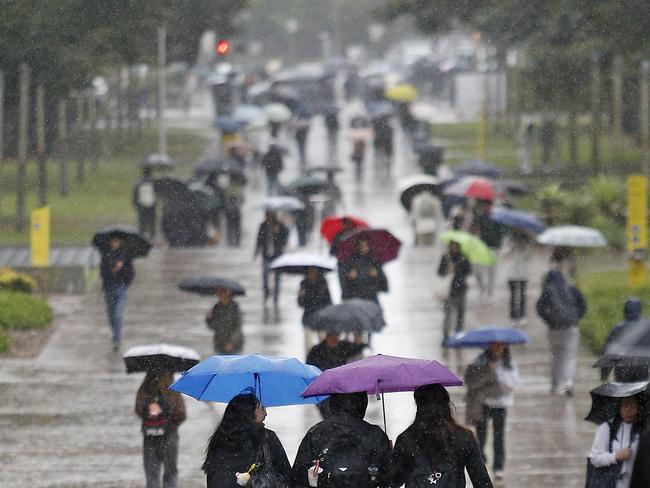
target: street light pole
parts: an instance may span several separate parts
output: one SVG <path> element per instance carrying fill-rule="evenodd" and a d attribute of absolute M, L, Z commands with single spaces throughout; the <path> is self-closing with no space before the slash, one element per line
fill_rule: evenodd
<path fill-rule="evenodd" d="M 167 138 L 165 122 L 166 96 L 166 27 L 163 26 L 158 29 L 158 152 L 161 156 L 167 154 Z"/>

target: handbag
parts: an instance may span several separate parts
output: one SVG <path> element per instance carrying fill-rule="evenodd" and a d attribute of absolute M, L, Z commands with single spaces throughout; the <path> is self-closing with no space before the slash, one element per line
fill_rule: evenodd
<path fill-rule="evenodd" d="M 266 442 L 264 440 L 260 449 L 261 453 L 261 457 L 258 452 L 258 466 L 251 472 L 250 484 L 251 488 L 289 488 L 289 484 L 281 474 L 277 472 L 271 460 L 271 456 Z"/>
<path fill-rule="evenodd" d="M 588 457 L 587 461 L 586 488 L 615 488 L 621 473 L 622 466 L 620 462 L 608 466 L 596 468 Z M 610 436 L 608 449 L 611 454 L 612 451 L 612 444 L 616 434 L 614 431 L 614 423 L 608 422 L 610 429 Z"/>

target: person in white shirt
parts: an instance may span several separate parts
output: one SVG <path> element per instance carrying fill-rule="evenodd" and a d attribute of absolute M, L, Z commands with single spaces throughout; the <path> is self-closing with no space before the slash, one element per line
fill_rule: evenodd
<path fill-rule="evenodd" d="M 527 283 L 530 277 L 530 266 L 534 256 L 534 242 L 524 229 L 515 228 L 506 243 L 503 250 L 502 256 L 506 258 L 506 268 L 507 280 L 510 291 L 510 318 L 514 325 L 525 325 L 526 321 L 526 295 Z"/>
<path fill-rule="evenodd" d="M 620 463 L 620 473 L 616 485 L 610 488 L 629 488 L 632 470 L 638 449 L 639 437 L 645 426 L 646 415 L 644 411 L 647 397 L 644 392 L 636 395 L 622 399 L 618 415 L 611 420 L 600 425 L 597 430 L 594 441 L 589 454 L 589 460 L 594 468 L 603 468 Z M 615 438 L 610 442 L 611 432 L 615 432 Z"/>

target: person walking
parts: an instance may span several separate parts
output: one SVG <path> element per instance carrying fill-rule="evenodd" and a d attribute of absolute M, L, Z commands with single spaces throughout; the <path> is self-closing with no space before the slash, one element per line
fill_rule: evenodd
<path fill-rule="evenodd" d="M 382 486 L 379 482 L 379 473 L 387 468 L 391 449 L 389 440 L 381 428 L 363 420 L 367 409 L 368 397 L 366 391 L 357 393 L 334 393 L 329 398 L 331 414 L 308 431 L 301 442 L 292 469 L 295 488 L 321 487 L 338 488 L 371 488 Z"/>
<path fill-rule="evenodd" d="M 467 388 L 466 401 L 466 423 L 475 427 L 483 459 L 486 459 L 484 450 L 487 437 L 488 422 L 492 419 L 493 435 L 493 469 L 496 479 L 502 479 L 505 462 L 505 426 L 507 411 L 514 403 L 513 393 L 518 381 L 518 370 L 516 364 L 512 361 L 509 348 L 506 344 L 494 342 L 468 366 L 465 376 L 465 383 Z"/>
<path fill-rule="evenodd" d="M 397 439 L 385 477 L 387 486 L 396 488 L 405 484 L 406 488 L 416 488 L 422 486 L 443 486 L 451 488 L 462 488 L 466 486 L 465 469 L 468 473 L 474 488 L 492 488 L 493 486 L 484 464 L 478 443 L 472 432 L 458 423 L 453 416 L 452 404 L 447 390 L 439 384 L 420 386 L 415 390 L 414 395 L 417 410 L 414 421 Z"/>
<path fill-rule="evenodd" d="M 297 197 L 304 207 L 292 210 L 292 214 L 294 218 L 295 225 L 298 238 L 299 247 L 305 247 L 309 240 L 314 224 L 314 219 L 315 215 L 314 211 L 314 207 L 308 195 L 300 192 Z"/>
<path fill-rule="evenodd" d="M 352 149 L 351 160 L 353 161 L 355 169 L 355 180 L 358 184 L 362 181 L 363 175 L 363 164 L 365 157 L 366 145 L 366 141 L 362 138 L 357 138 L 352 141 Z"/>
<path fill-rule="evenodd" d="M 544 278 L 542 292 L 536 304 L 537 313 L 549 328 L 549 338 L 551 353 L 551 394 L 557 394 L 560 388 L 564 387 L 565 394 L 569 397 L 573 397 L 573 389 L 579 340 L 578 322 L 586 314 L 587 306 L 584 297 L 576 287 L 570 285 L 565 277 L 559 269 L 551 269 Z"/>
<path fill-rule="evenodd" d="M 373 301 L 379 304 L 378 293 L 388 291 L 388 281 L 383 271 L 381 263 L 372 255 L 369 241 L 360 238 L 357 242 L 357 250 L 355 254 L 348 262 L 344 264 L 344 276 L 345 284 L 343 290 L 343 299 L 359 298 Z"/>
<path fill-rule="evenodd" d="M 267 181 L 267 194 L 272 195 L 275 191 L 277 187 L 278 177 L 279 173 L 283 170 L 284 165 L 283 158 L 283 149 L 279 144 L 271 142 L 269 148 L 262 158 L 261 165 L 265 170 Z"/>
<path fill-rule="evenodd" d="M 307 325 L 310 316 L 316 312 L 332 303 L 331 297 L 326 278 L 318 268 L 314 267 L 309 267 L 307 271 L 305 278 L 301 281 L 298 298 L 298 305 L 304 309 L 302 320 L 302 325 Z"/>
<path fill-rule="evenodd" d="M 639 448 L 640 437 L 646 425 L 647 413 L 647 394 L 644 392 L 639 394 L 623 398 L 614 417 L 598 427 L 589 455 L 589 462 L 593 468 L 599 469 L 617 466 L 620 472 L 615 483 L 609 486 L 594 483 L 587 477 L 587 488 L 629 488 L 634 485 L 632 481 L 633 475 L 633 467 L 636 472 L 635 462 Z"/>
<path fill-rule="evenodd" d="M 306 108 L 300 106 L 297 111 L 296 119 L 294 123 L 294 133 L 298 150 L 301 171 L 304 171 L 307 165 L 306 148 L 307 140 L 310 128 L 310 115 Z"/>
<path fill-rule="evenodd" d="M 289 236 L 289 231 L 287 227 L 278 220 L 275 212 L 271 210 L 266 210 L 265 219 L 260 225 L 257 236 L 255 252 L 255 256 L 262 255 L 262 279 L 264 298 L 264 305 L 270 295 L 270 289 L 268 285 L 268 277 L 272 261 L 282 255 L 287 244 Z M 280 273 L 274 272 L 274 278 L 273 301 L 276 307 L 278 302 L 280 287 Z"/>
<path fill-rule="evenodd" d="M 154 237 L 156 230 L 156 206 L 157 202 L 151 168 L 149 167 L 144 167 L 142 173 L 142 177 L 134 186 L 132 198 L 133 204 L 137 211 L 138 216 L 139 228 L 140 234 L 150 240 Z"/>
<path fill-rule="evenodd" d="M 530 274 L 530 265 L 534 257 L 534 243 L 524 229 L 515 228 L 510 237 L 506 242 L 502 256 L 506 259 L 506 270 L 507 280 L 510 292 L 510 319 L 516 325 L 526 325 L 526 297 L 527 285 Z"/>
<path fill-rule="evenodd" d="M 492 251 L 495 257 L 497 256 L 501 245 L 504 233 L 504 229 L 502 225 L 492 220 L 490 216 L 492 209 L 492 202 L 488 200 L 478 200 L 476 203 L 476 213 L 471 224 L 471 229 Z M 491 297 L 493 296 L 495 281 L 496 278 L 497 262 L 491 266 L 480 266 L 476 274 L 481 291 L 481 295 Z"/>
<path fill-rule="evenodd" d="M 228 246 L 233 247 L 239 247 L 241 240 L 241 209 L 244 199 L 243 189 L 240 180 L 233 175 L 231 175 L 227 186 L 224 191 L 224 212 L 226 220 L 226 233 Z"/>
<path fill-rule="evenodd" d="M 455 332 L 463 331 L 464 325 L 464 318 L 466 305 L 467 283 L 467 277 L 472 271 L 472 267 L 469 261 L 463 254 L 459 243 L 451 241 L 448 246 L 448 253 L 444 254 L 441 258 L 438 269 L 438 275 L 443 277 L 451 274 L 451 280 L 449 290 L 447 294 L 444 298 L 443 344 L 447 341 L 450 332 L 452 320 L 452 314 L 455 314 L 456 322 Z"/>
<path fill-rule="evenodd" d="M 168 389 L 174 380 L 172 371 L 153 371 L 148 372 L 136 395 L 135 412 L 142 420 L 144 470 L 146 478 L 146 488 L 161 488 L 161 468 L 164 472 L 162 476 L 162 488 L 175 488 L 177 484 L 178 473 L 177 464 L 179 444 L 178 426 L 186 420 L 186 412 L 184 402 L 180 393 Z"/>
<path fill-rule="evenodd" d="M 336 161 L 338 142 L 338 135 L 340 127 L 337 110 L 336 108 L 330 108 L 326 113 L 324 117 L 324 121 L 327 133 L 329 161 Z"/>
<path fill-rule="evenodd" d="M 232 292 L 227 289 L 219 288 L 216 293 L 219 300 L 217 304 L 209 311 L 206 317 L 206 326 L 214 332 L 213 344 L 215 353 L 220 354 L 237 354 L 241 353 L 244 343 L 244 337 L 242 327 L 242 313 L 238 303 L 232 297 Z"/>
<path fill-rule="evenodd" d="M 251 468 L 257 463 L 268 463 L 275 474 L 285 481 L 287 486 L 290 486 L 292 474 L 291 467 L 285 451 L 275 432 L 265 428 L 266 410 L 257 397 L 251 393 L 244 393 L 233 397 L 228 404 L 221 421 L 209 441 L 202 469 L 206 473 L 207 488 L 239 488 L 247 485 L 250 477 L 255 475 Z"/>
<path fill-rule="evenodd" d="M 123 316 L 127 298 L 127 291 L 135 276 L 132 259 L 126 251 L 122 239 L 114 237 L 109 240 L 109 248 L 101 255 L 100 274 L 102 278 L 104 295 L 109 321 L 112 331 L 112 340 L 114 351 L 119 350 L 122 333 Z"/>

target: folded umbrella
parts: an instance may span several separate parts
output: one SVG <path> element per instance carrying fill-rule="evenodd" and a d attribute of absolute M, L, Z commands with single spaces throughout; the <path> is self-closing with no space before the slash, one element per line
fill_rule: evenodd
<path fill-rule="evenodd" d="M 161 343 L 157 344 L 138 346 L 132 347 L 126 351 L 123 357 L 127 373 L 156 371 L 157 370 L 170 370 L 176 372 L 180 372 L 185 371 L 197 365 L 200 361 L 200 357 L 197 352 L 192 349 L 186 347 Z"/>
<path fill-rule="evenodd" d="M 604 384 L 590 391 L 592 399 L 592 406 L 588 414 L 585 419 L 599 425 L 615 417 L 620 409 L 620 405 L 621 399 L 633 396 L 648 390 L 648 384 L 647 380 L 642 382 L 628 383 L 623 383 L 613 382 Z"/>
<path fill-rule="evenodd" d="M 443 243 L 448 244 L 453 241 L 459 244 L 463 253 L 472 264 L 491 266 L 496 262 L 494 254 L 484 242 L 479 238 L 469 233 L 462 231 L 447 231 L 440 236 Z"/>
<path fill-rule="evenodd" d="M 472 348 L 477 347 L 481 348 L 486 347 L 490 344 L 497 342 L 511 345 L 529 343 L 530 339 L 527 335 L 518 329 L 509 327 L 486 326 L 478 329 L 460 332 L 450 338 L 445 342 L 444 346 L 452 348 Z"/>
<path fill-rule="evenodd" d="M 570 225 L 562 226 L 550 227 L 537 237 L 537 241 L 542 244 L 556 246 L 593 248 L 606 247 L 608 242 L 599 230 L 587 227 Z"/>
<path fill-rule="evenodd" d="M 328 243 L 331 243 L 336 235 L 343 231 L 343 220 L 347 219 L 354 228 L 365 228 L 369 227 L 368 223 L 360 218 L 349 215 L 344 216 L 333 216 L 325 218 L 322 223 L 320 229 L 320 234 L 325 238 Z"/>
<path fill-rule="evenodd" d="M 489 180 L 485 178 L 474 176 L 468 176 L 446 187 L 444 192 L 446 195 L 450 195 L 479 200 L 494 200 L 496 195 L 493 183 Z"/>
<path fill-rule="evenodd" d="M 408 210 L 410 209 L 413 198 L 418 194 L 422 192 L 428 192 L 436 196 L 440 196 L 442 188 L 440 180 L 434 176 L 423 174 L 418 174 L 406 178 L 399 183 L 398 190 L 400 194 L 400 201 L 403 207 Z"/>
<path fill-rule="evenodd" d="M 223 289 L 230 290 L 235 295 L 245 295 L 245 289 L 237 281 L 217 276 L 198 276 L 185 279 L 179 284 L 179 289 L 185 291 L 202 295 L 214 295 L 218 289 Z"/>
<path fill-rule="evenodd" d="M 386 229 L 359 229 L 352 232 L 341 240 L 336 251 L 337 258 L 342 262 L 346 262 L 354 256 L 358 248 L 358 242 L 366 239 L 369 243 L 371 255 L 383 264 L 397 258 L 402 242 L 398 239 Z"/>
<path fill-rule="evenodd" d="M 103 228 L 96 232 L 92 240 L 92 245 L 102 253 L 110 250 L 110 242 L 113 238 L 117 238 L 121 240 L 123 249 L 125 254 L 132 258 L 136 258 L 146 256 L 149 252 L 152 246 L 148 240 L 139 234 L 139 231 L 135 227 L 127 225 L 112 225 Z"/>
<path fill-rule="evenodd" d="M 318 394 L 312 398 L 303 398 L 300 393 L 322 372 L 314 366 L 307 365 L 294 358 L 264 356 L 260 354 L 248 355 L 212 356 L 206 359 L 185 373 L 180 379 L 170 386 L 171 390 L 180 392 L 202 401 L 227 403 L 234 397 L 248 390 L 253 390 L 264 407 L 269 407 L 322 402 L 326 397 Z"/>
<path fill-rule="evenodd" d="M 335 264 L 331 258 L 308 252 L 300 251 L 298 252 L 286 253 L 274 260 L 269 268 L 275 271 L 293 274 L 305 274 L 309 268 L 316 268 L 322 272 L 328 272 L 335 269 Z"/>
<path fill-rule="evenodd" d="M 486 161 L 480 160 L 467 160 L 460 165 L 454 168 L 454 173 L 461 175 L 465 175 L 482 176 L 488 178 L 495 179 L 501 177 L 501 172 L 492 164 Z"/>
<path fill-rule="evenodd" d="M 500 208 L 492 211 L 490 215 L 490 219 L 503 225 L 512 228 L 521 228 L 537 233 L 544 231 L 544 223 L 538 218 L 532 214 L 526 212 L 505 208 Z"/>
<path fill-rule="evenodd" d="M 365 332 L 380 332 L 385 326 L 382 308 L 375 301 L 360 299 L 351 299 L 338 304 L 330 305 L 310 315 L 306 324 L 311 329 L 320 331 L 341 333 L 352 332 L 358 333 Z"/>

